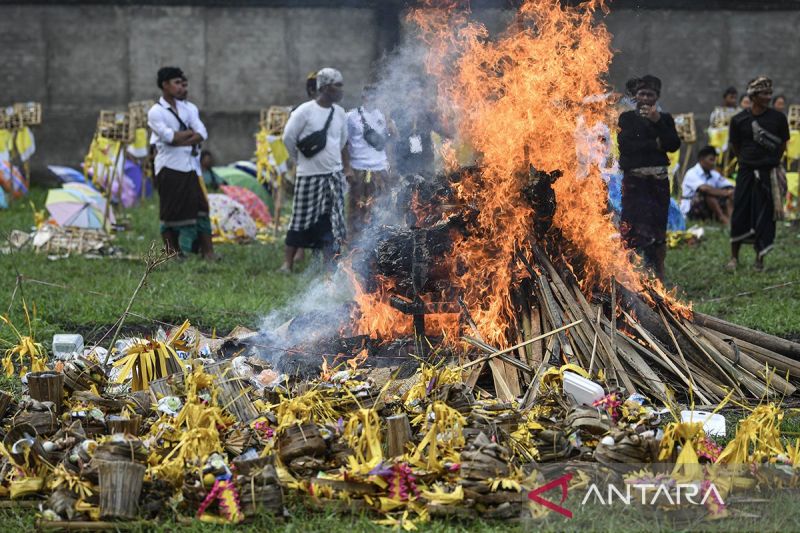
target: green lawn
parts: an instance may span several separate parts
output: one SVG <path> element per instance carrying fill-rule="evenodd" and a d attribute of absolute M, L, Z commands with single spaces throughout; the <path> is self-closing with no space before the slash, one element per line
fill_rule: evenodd
<path fill-rule="evenodd" d="M 225 245 L 218 247 L 225 260 L 212 264 L 193 259 L 170 262 L 151 275 L 132 310 L 145 318 L 130 316 L 126 323 L 130 330 L 152 333 L 160 323 L 177 324 L 186 318 L 205 331 L 215 330 L 222 335 L 239 324 L 256 328 L 260 317 L 284 304 L 310 281 L 312 273 L 287 276 L 274 273 L 281 261 L 282 245 Z M 742 267 L 733 275 L 722 270 L 728 254 L 727 236 L 721 227 L 710 226 L 702 243 L 671 250 L 667 260 L 668 278 L 683 297 L 693 301 L 696 309 L 751 327 L 788 337 L 800 335 L 800 229 L 780 224 L 776 249 L 767 259 L 767 271 L 759 274 L 751 271 L 752 250 L 742 250 Z M 49 345 L 53 332 L 81 332 L 89 343 L 100 338 L 121 314 L 144 269 L 140 261 L 75 257 L 53 261 L 42 255 L 25 252 L 0 256 L 0 314 L 7 311 L 18 273 L 26 279 L 11 311 L 11 319 L 19 328 L 24 325 L 20 297 L 23 293 L 29 305 L 35 307 L 35 338 Z M 627 510 L 611 512 L 604 508 L 585 509 L 571 521 L 551 516 L 533 524 L 435 522 L 419 526 L 422 531 L 551 531 L 638 530 L 669 531 L 677 529 L 787 531 L 800 529 L 800 514 L 791 495 L 779 495 L 766 504 L 737 505 L 735 509 L 752 514 L 737 519 L 688 525 L 648 520 Z M 313 513 L 293 504 L 293 519 L 279 525 L 265 517 L 247 530 L 315 531 L 325 529 L 334 532 L 372 531 L 378 529 L 367 517 L 334 516 L 331 512 Z M 115 243 L 131 254 L 143 254 L 158 237 L 157 203 L 151 201 L 126 213 L 131 217 L 131 230 L 119 234 Z M 14 229 L 28 230 L 34 218 L 27 202 L 16 202 L 9 211 L 0 211 L 0 239 Z M 0 518 L 7 532 L 32 530 L 34 517 L 30 511 L 2 511 Z M 188 526 L 167 522 L 156 529 L 160 531 L 211 531 L 219 528 L 196 523 Z M 46 191 L 34 190 L 30 199 L 42 209 Z M 12 340 L 11 330 L 0 327 L 0 338 Z M 797 434 L 798 426 L 796 416 L 786 429 Z M 38 282 L 51 283 L 62 287 L 45 286 Z"/>
<path fill-rule="evenodd" d="M 170 261 L 155 271 L 139 294 L 132 311 L 147 318 L 129 316 L 125 327 L 147 331 L 156 330 L 159 321 L 179 324 L 186 318 L 204 331 L 225 333 L 237 325 L 256 326 L 261 316 L 281 306 L 308 282 L 310 274 L 290 276 L 275 273 L 281 262 L 282 244 L 259 244 L 246 245 L 219 245 L 218 252 L 224 257 L 220 263 L 207 263 L 193 257 L 185 261 Z M 0 256 L 0 312 L 5 313 L 15 286 L 17 271 L 26 279 L 22 287 L 28 305 L 36 307 L 36 338 L 48 344 L 55 332 L 80 332 L 88 341 L 100 338 L 105 331 L 122 313 L 144 270 L 144 263 L 138 260 L 90 259 L 78 256 L 52 261 L 46 255 L 26 252 Z M 131 230 L 119 233 L 114 243 L 134 256 L 144 254 L 154 240 L 159 239 L 157 202 L 150 201 L 125 213 L 131 217 Z M 26 202 L 15 202 L 9 211 L 0 211 L 0 239 L 4 240 L 12 229 L 28 230 L 33 222 L 32 212 Z M 10 317 L 18 328 L 24 324 L 19 291 Z M 44 205 L 45 191 L 34 190 L 31 199 L 39 209 Z M 10 339 L 8 328 L 0 329 L 0 337 Z M 37 282 L 52 283 L 63 287 L 44 286 Z"/>
<path fill-rule="evenodd" d="M 735 273 L 726 272 L 723 267 L 730 257 L 730 252 L 727 231 L 718 225 L 706 225 L 706 238 L 696 246 L 683 246 L 667 252 L 667 281 L 677 286 L 681 295 L 694 303 L 694 308 L 704 313 L 715 315 L 733 322 L 785 337 L 800 337 L 800 226 L 780 222 L 777 229 L 776 247 L 765 259 L 766 270 L 760 273 L 753 271 L 754 253 L 751 247 L 743 247 L 740 254 L 740 265 Z"/>

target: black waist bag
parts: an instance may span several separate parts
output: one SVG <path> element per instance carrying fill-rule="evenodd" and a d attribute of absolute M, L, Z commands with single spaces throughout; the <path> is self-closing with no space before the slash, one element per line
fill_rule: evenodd
<path fill-rule="evenodd" d="M 332 107 L 323 129 L 312 133 L 303 138 L 298 140 L 296 145 L 299 151 L 307 158 L 311 158 L 320 152 L 325 148 L 327 140 L 327 132 L 334 113 L 334 108 Z"/>
<path fill-rule="evenodd" d="M 367 123 L 360 107 L 357 109 L 360 116 L 364 133 L 363 134 L 365 141 L 373 148 L 377 151 L 383 151 L 385 147 L 387 140 L 385 136 L 373 128 Z"/>

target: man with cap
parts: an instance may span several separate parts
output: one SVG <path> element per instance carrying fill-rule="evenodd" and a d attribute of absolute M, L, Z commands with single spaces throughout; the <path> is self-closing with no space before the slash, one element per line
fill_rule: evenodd
<path fill-rule="evenodd" d="M 653 76 L 647 75 L 641 78 L 633 78 L 627 82 L 626 88 L 635 101 L 636 109 L 623 112 L 619 118 L 618 140 L 620 155 L 620 167 L 623 171 L 622 196 L 621 232 L 628 247 L 633 248 L 643 256 L 645 266 L 653 270 L 657 278 L 664 280 L 664 263 L 666 255 L 666 232 L 670 195 L 670 187 L 667 169 L 669 164 L 667 153 L 679 150 L 680 142 L 671 114 L 660 111 L 656 104 L 660 95 L 661 81 Z"/>
<path fill-rule="evenodd" d="M 283 140 L 290 155 L 297 163 L 292 216 L 287 233 L 285 259 L 280 271 L 292 272 L 295 254 L 300 247 L 321 250 L 326 261 L 330 261 L 339 250 L 346 236 L 344 213 L 344 200 L 345 180 L 343 169 L 349 166 L 346 144 L 348 138 L 346 112 L 337 104 L 343 97 L 343 77 L 337 69 L 324 68 L 317 72 L 316 80 L 318 92 L 317 98 L 300 105 L 292 112 L 284 129 Z"/>
<path fill-rule="evenodd" d="M 205 259 L 215 259 L 211 235 L 208 201 L 201 185 L 198 170 L 199 145 L 207 138 L 207 131 L 200 118 L 196 106 L 185 103 L 186 91 L 185 76 L 178 67 L 164 67 L 157 72 L 157 83 L 162 92 L 162 98 L 148 111 L 148 124 L 156 138 L 156 155 L 154 163 L 157 189 L 159 194 L 159 210 L 162 237 L 167 250 L 184 254 L 192 251 L 195 244 L 199 245 L 199 251 Z"/>
<path fill-rule="evenodd" d="M 734 195 L 734 208 L 731 220 L 731 258 L 725 269 L 732 270 L 737 269 L 740 248 L 743 243 L 753 244 L 756 254 L 754 269 L 760 272 L 764 267 L 764 257 L 773 247 L 776 228 L 775 221 L 781 219 L 783 214 L 783 196 L 785 192 L 785 177 L 782 173 L 781 160 L 790 136 L 787 116 L 769 107 L 773 93 L 772 81 L 763 75 L 748 83 L 747 93 L 752 103 L 751 108 L 742 111 L 732 118 L 729 131 L 729 141 L 739 163 Z"/>

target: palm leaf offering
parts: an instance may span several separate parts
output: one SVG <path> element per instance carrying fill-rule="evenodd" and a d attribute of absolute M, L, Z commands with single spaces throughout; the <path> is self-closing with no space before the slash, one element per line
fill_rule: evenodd
<path fill-rule="evenodd" d="M 185 366 L 183 361 L 178 357 L 175 347 L 188 327 L 190 322 L 186 321 L 183 325 L 174 332 L 166 342 L 158 340 L 139 339 L 124 350 L 123 356 L 113 364 L 114 368 L 122 368 L 115 382 L 122 383 L 130 378 L 132 391 L 139 391 L 147 389 L 153 380 L 166 377 L 180 370 Z"/>
<path fill-rule="evenodd" d="M 2 362 L 2 366 L 5 373 L 6 377 L 14 376 L 16 372 L 14 361 L 16 359 L 19 377 L 23 377 L 29 370 L 32 372 L 39 372 L 47 370 L 46 363 L 46 351 L 42 345 L 34 340 L 32 331 L 30 328 L 30 320 L 27 309 L 27 305 L 23 304 L 25 313 L 29 326 L 30 334 L 26 336 L 22 335 L 6 316 L 0 316 L 0 320 L 11 328 L 17 338 L 18 342 L 10 348 L 6 350 Z"/>

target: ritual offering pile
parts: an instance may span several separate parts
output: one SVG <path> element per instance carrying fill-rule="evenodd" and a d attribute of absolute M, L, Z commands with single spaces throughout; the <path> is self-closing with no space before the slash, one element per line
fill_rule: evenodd
<path fill-rule="evenodd" d="M 548 465 L 596 468 L 613 472 L 618 466 L 635 465 L 637 479 L 660 479 L 666 488 L 686 477 L 686 467 L 695 468 L 696 483 L 714 481 L 713 465 L 745 465 L 739 481 L 770 486 L 776 479 L 757 474 L 759 466 L 782 465 L 782 487 L 797 482 L 798 444 L 781 437 L 779 426 L 784 411 L 766 399 L 739 423 L 732 440 L 722 449 L 704 430 L 704 418 L 682 422 L 676 402 L 667 410 L 662 403 L 599 382 L 575 363 L 538 370 L 525 397 L 504 401 L 465 381 L 470 368 L 444 354 L 431 354 L 407 377 L 370 363 L 370 346 L 321 362 L 319 375 L 312 377 L 282 375 L 259 357 L 240 355 L 225 359 L 227 353 L 254 353 L 245 336 L 208 340 L 187 323 L 167 335 L 159 331 L 152 339 L 134 338 L 118 341 L 111 355 L 98 346 L 48 364 L 43 346 L 24 336 L 3 362 L 7 372 L 22 371 L 28 388 L 20 399 L 4 392 L 0 398 L 2 422 L 1 497 L 36 508 L 42 525 L 85 527 L 87 521 L 193 519 L 217 523 L 243 523 L 262 513 L 288 518 L 286 502 L 293 495 L 310 507 L 368 514 L 378 523 L 413 528 L 416 523 L 446 517 L 522 520 L 543 516 L 548 511 L 527 496 L 546 481 Z M 727 508 L 715 500 L 702 508 L 711 517 L 724 516 Z M 734 485 L 727 488 L 720 500 L 735 491 Z"/>
<path fill-rule="evenodd" d="M 376 198 L 368 225 L 328 279 L 309 280 L 288 320 L 215 339 L 184 323 L 168 332 L 116 340 L 126 315 L 122 315 L 113 338 L 50 359 L 43 345 L 15 330 L 19 342 L 6 352 L 2 369 L 25 380 L 24 395 L 0 394 L 0 497 L 37 508 L 42 524 L 54 527 L 114 527 L 113 521 L 195 520 L 235 525 L 265 515 L 288 520 L 295 505 L 368 515 L 375 523 L 409 530 L 432 519 L 530 520 L 568 513 L 566 495 L 610 482 L 641 491 L 641 506 L 669 512 L 685 510 L 680 495 L 692 487 L 699 496 L 689 506 L 698 519 L 730 516 L 737 493 L 797 487 L 800 476 L 800 440 L 782 433 L 781 424 L 796 402 L 800 371 L 800 344 L 698 313 L 646 273 L 624 245 L 607 207 L 608 191 L 601 175 L 609 147 L 600 140 L 613 111 L 603 79 L 611 58 L 609 33 L 595 22 L 595 11 L 550 0 L 527 0 L 503 37 L 495 40 L 459 10 L 410 10 L 430 53 L 426 72 L 435 78 L 442 113 L 457 115 L 457 131 L 478 153 L 474 167 L 458 168 L 453 147 L 442 154 L 447 171 L 397 177 L 386 197 Z M 742 419 L 727 424 L 720 411 L 735 406 Z M 274 168 L 262 143 L 260 173 Z M 542 490 L 562 487 L 561 507 Z M 169 258 L 147 260 L 146 275 Z"/>

